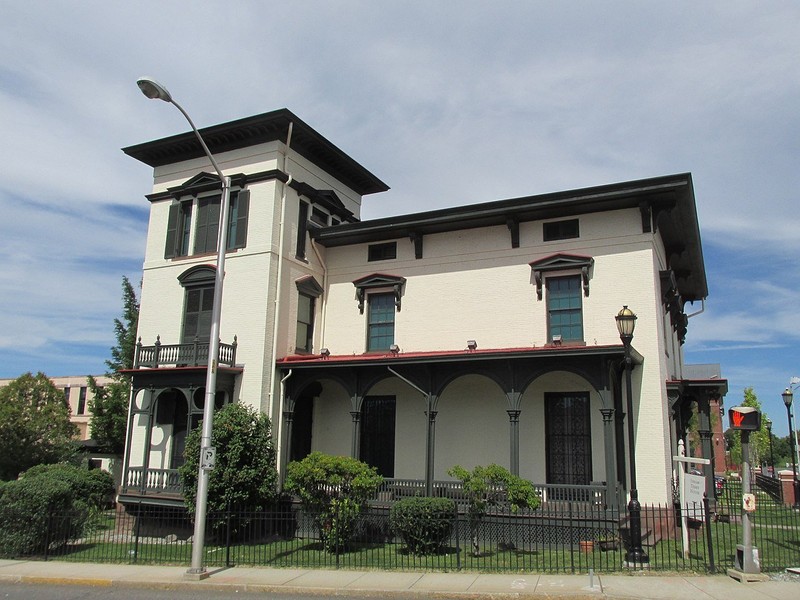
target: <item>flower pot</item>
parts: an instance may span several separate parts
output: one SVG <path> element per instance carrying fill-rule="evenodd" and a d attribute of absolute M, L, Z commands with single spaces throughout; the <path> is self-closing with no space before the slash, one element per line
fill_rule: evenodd
<path fill-rule="evenodd" d="M 593 552 L 594 548 L 594 541 L 590 540 L 583 540 L 579 542 L 579 547 L 581 551 L 585 553 L 589 553 Z"/>

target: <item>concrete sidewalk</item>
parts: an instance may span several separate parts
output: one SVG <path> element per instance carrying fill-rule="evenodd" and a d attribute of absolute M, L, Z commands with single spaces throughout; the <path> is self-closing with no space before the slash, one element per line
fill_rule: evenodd
<path fill-rule="evenodd" d="M 211 576 L 201 581 L 193 581 L 185 577 L 186 567 L 0 560 L 0 581 L 10 582 L 177 589 L 205 589 L 222 591 L 296 593 L 319 595 L 337 595 L 445 598 L 449 597 L 492 598 L 514 598 L 525 597 L 556 598 L 716 600 L 800 599 L 800 578 L 787 578 L 754 583 L 741 583 L 727 576 L 656 575 L 647 573 L 604 575 L 591 578 L 587 575 L 440 573 L 291 569 L 277 569 L 241 567 L 210 569 Z"/>

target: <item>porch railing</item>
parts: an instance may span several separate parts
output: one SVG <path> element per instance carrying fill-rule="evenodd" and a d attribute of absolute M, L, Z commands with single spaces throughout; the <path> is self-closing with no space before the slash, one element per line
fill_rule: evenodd
<path fill-rule="evenodd" d="M 137 493 L 145 495 L 180 495 L 182 491 L 179 474 L 176 469 L 146 469 L 143 467 L 131 467 L 127 471 L 122 493 Z"/>
<path fill-rule="evenodd" d="M 162 366 L 202 366 L 208 363 L 209 341 L 201 341 L 195 336 L 193 343 L 171 344 L 162 344 L 158 335 L 156 342 L 151 346 L 143 346 L 140 337 L 137 343 L 133 368 L 158 368 Z M 238 341 L 236 335 L 232 344 L 219 343 L 219 365 L 233 367 L 235 364 Z"/>
<path fill-rule="evenodd" d="M 533 484 L 539 494 L 543 505 L 556 509 L 570 507 L 575 510 L 581 507 L 607 508 L 606 487 L 604 483 L 594 483 L 587 485 Z M 145 469 L 141 467 L 130 467 L 127 472 L 122 493 L 135 493 L 147 495 L 178 495 L 182 493 L 178 471 L 174 469 Z M 425 495 L 425 481 L 420 479 L 386 478 L 372 500 L 372 504 L 388 505 L 404 498 Z M 460 481 L 434 481 L 434 496 L 452 498 L 460 507 L 466 505 L 466 498 Z"/>
<path fill-rule="evenodd" d="M 543 504 L 548 504 L 556 508 L 560 505 L 574 504 L 605 508 L 607 507 L 607 493 L 606 484 L 598 482 L 587 485 L 535 484 L 533 488 L 538 492 Z M 374 504 L 391 503 L 404 498 L 425 495 L 425 481 L 416 479 L 386 478 L 373 500 Z M 434 496 L 451 498 L 460 506 L 466 504 L 466 498 L 461 481 L 433 481 Z"/>

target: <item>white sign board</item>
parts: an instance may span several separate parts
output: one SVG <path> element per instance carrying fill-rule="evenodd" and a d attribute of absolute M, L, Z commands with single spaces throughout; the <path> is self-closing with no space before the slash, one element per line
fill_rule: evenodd
<path fill-rule="evenodd" d="M 701 475 L 697 475 L 686 473 L 684 477 L 683 502 L 683 507 L 686 511 L 687 517 L 697 520 L 705 519 L 703 499 L 705 491 L 705 477 Z"/>

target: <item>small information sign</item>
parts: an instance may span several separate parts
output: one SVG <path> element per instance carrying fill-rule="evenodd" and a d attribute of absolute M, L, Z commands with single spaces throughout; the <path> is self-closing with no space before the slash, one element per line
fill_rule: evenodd
<path fill-rule="evenodd" d="M 745 493 L 747 494 L 743 494 L 742 501 L 742 506 L 744 511 L 749 512 L 754 512 L 756 509 L 756 498 L 754 494 L 750 493 Z"/>
<path fill-rule="evenodd" d="M 215 466 L 216 458 L 216 447 L 206 447 L 202 449 L 202 453 L 201 468 L 208 470 L 213 470 Z"/>

